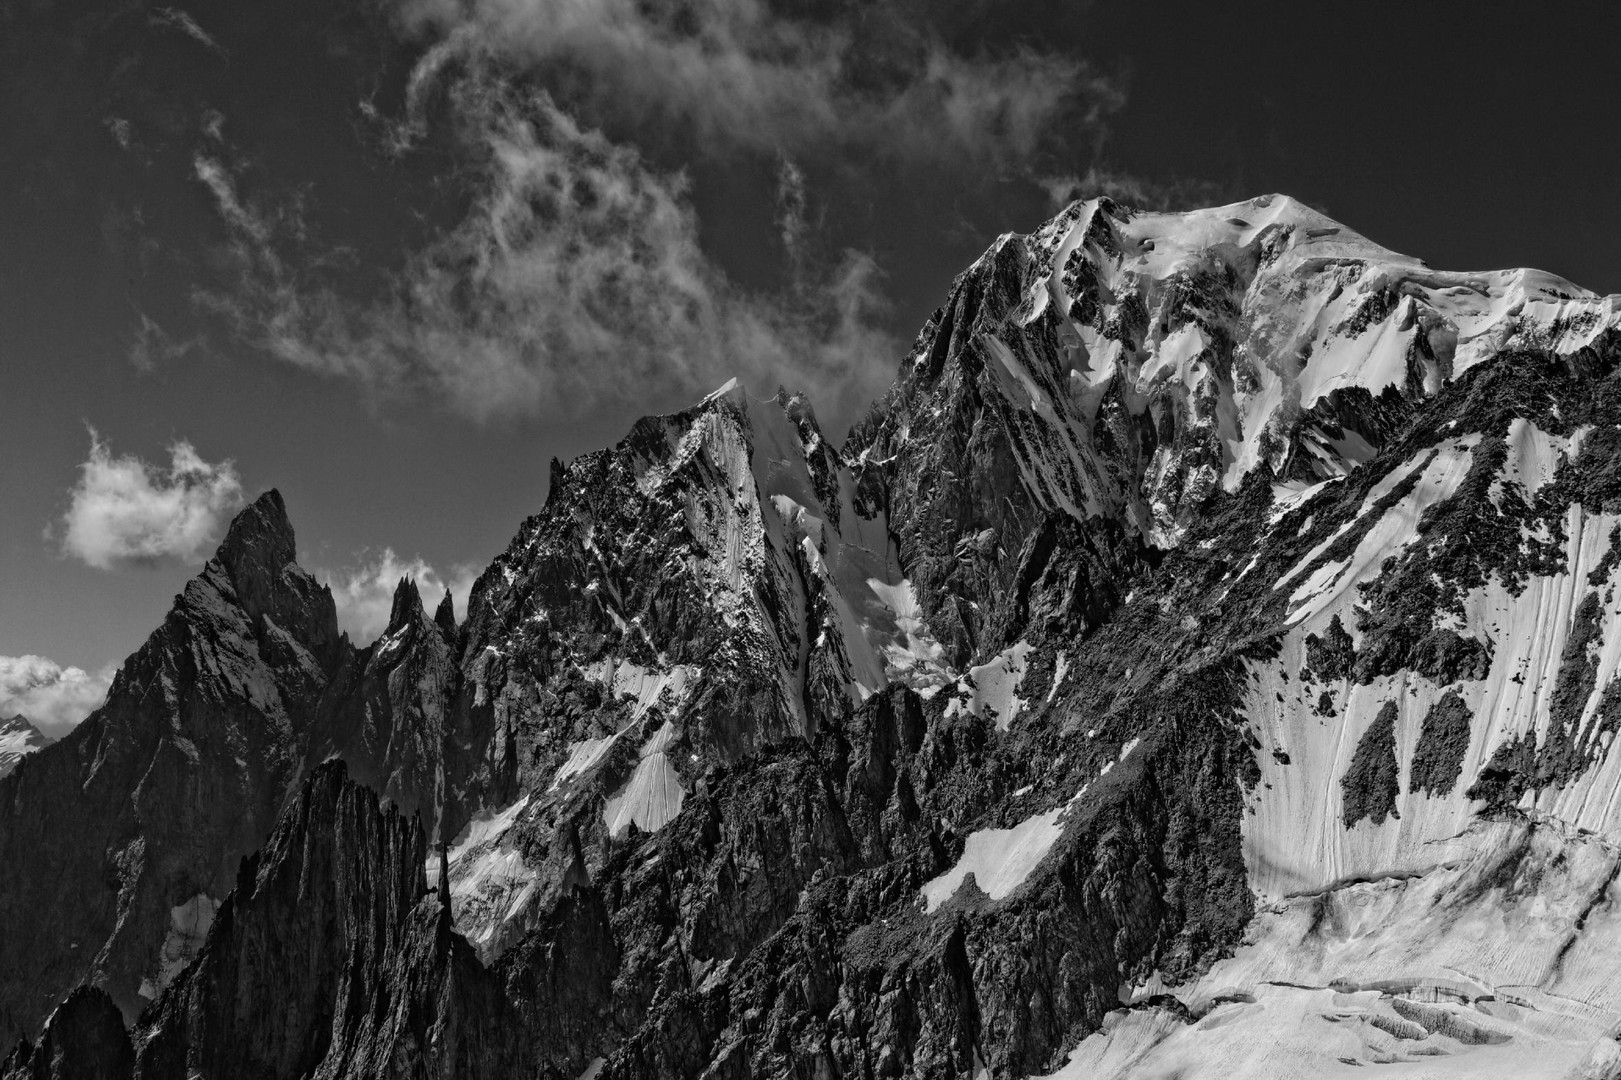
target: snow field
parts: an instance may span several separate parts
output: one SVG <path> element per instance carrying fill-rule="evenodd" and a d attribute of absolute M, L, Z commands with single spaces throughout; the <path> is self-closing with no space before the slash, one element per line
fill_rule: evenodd
<path fill-rule="evenodd" d="M 1574 610 L 1590 589 L 1586 577 L 1608 549 L 1608 535 L 1621 516 L 1591 515 L 1573 506 L 1566 519 L 1568 573 L 1532 578 L 1516 598 L 1495 581 L 1467 597 L 1464 632 L 1493 643 L 1492 663 L 1485 679 L 1447 687 L 1406 672 L 1365 685 L 1302 685 L 1297 675 L 1304 664 L 1304 637 L 1320 632 L 1336 614 L 1355 638 L 1354 590 L 1343 580 L 1328 603 L 1315 603 L 1287 637 L 1277 661 L 1249 665 L 1252 677 L 1243 711 L 1266 749 L 1279 748 L 1290 758 L 1286 766 L 1265 753 L 1258 755 L 1263 782 L 1252 791 L 1244 825 L 1246 858 L 1255 892 L 1267 898 L 1318 889 L 1348 877 L 1424 870 L 1453 857 L 1451 840 L 1466 828 L 1478 806 L 1463 796 L 1499 745 L 1529 730 L 1547 739 L 1549 699 L 1555 688 Z M 1343 777 L 1362 734 L 1388 700 L 1397 703 L 1396 746 L 1400 788 L 1394 817 L 1377 826 L 1365 819 L 1348 831 L 1341 822 Z M 1449 689 L 1456 690 L 1475 718 L 1459 781 L 1448 798 L 1409 791 L 1411 761 L 1426 714 Z M 1621 754 L 1606 743 L 1601 761 L 1565 788 L 1543 790 L 1527 807 L 1621 842 Z M 1621 667 L 1621 595 L 1603 602 L 1597 677 L 1580 722 L 1589 723 L 1606 686 Z M 1320 692 L 1328 690 L 1335 716 L 1319 715 L 1314 707 Z M 1384 555 L 1374 551 L 1368 561 L 1375 565 Z"/>
<path fill-rule="evenodd" d="M 538 871 L 526 864 L 521 852 L 501 842 L 531 801 L 527 794 L 500 811 L 480 813 L 463 830 L 448 849 L 452 912 L 458 927 L 473 945 L 484 950 L 497 944 L 503 927 L 524 912 L 538 887 Z M 427 881 L 437 883 L 439 871 L 438 852 L 429 855 L 426 867 Z"/>

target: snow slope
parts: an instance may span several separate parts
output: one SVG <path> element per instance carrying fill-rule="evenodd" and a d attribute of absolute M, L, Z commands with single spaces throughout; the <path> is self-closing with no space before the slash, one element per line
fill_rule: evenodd
<path fill-rule="evenodd" d="M 1455 844 L 1483 805 L 1463 794 L 1500 747 L 1530 732 L 1546 744 L 1553 719 L 1551 708 L 1578 608 L 1590 593 L 1599 599 L 1594 679 L 1579 706 L 1583 725 L 1590 724 L 1621 664 L 1621 603 L 1613 588 L 1595 590 L 1588 578 L 1603 562 L 1621 515 L 1588 512 L 1576 504 L 1564 511 L 1562 572 L 1530 575 L 1516 593 L 1496 579 L 1467 593 L 1459 631 L 1489 644 L 1491 661 L 1482 678 L 1440 684 L 1409 669 L 1363 682 L 1305 683 L 1306 640 L 1339 619 L 1354 641 L 1360 638 L 1357 584 L 1376 577 L 1384 563 L 1412 543 L 1423 511 L 1454 496 L 1470 459 L 1465 436 L 1393 469 L 1389 482 L 1418 473 L 1417 485 L 1368 528 L 1349 559 L 1325 561 L 1309 574 L 1289 571 L 1275 587 L 1290 591 L 1289 630 L 1276 660 L 1253 663 L 1245 713 L 1258 723 L 1263 743 L 1287 756 L 1261 755 L 1262 784 L 1253 792 L 1246 833 L 1253 887 L 1269 898 L 1320 889 L 1345 879 L 1425 870 L 1455 858 Z M 1595 766 L 1568 784 L 1526 794 L 1522 806 L 1621 844 L 1621 755 L 1604 735 Z M 1388 703 L 1394 703 L 1398 792 L 1394 815 L 1379 823 L 1364 819 L 1346 829 L 1342 783 L 1362 737 Z M 1462 701 L 1472 718 L 1457 787 L 1446 797 L 1412 789 L 1411 765 L 1425 719 L 1448 694 Z M 1555 451 L 1558 441 L 1518 422 L 1508 436 L 1512 452 L 1490 492 L 1496 498 L 1507 484 L 1532 495 L 1546 483 L 1552 464 L 1526 465 Z M 1365 500 L 1361 524 L 1384 487 L 1384 482 Z"/>

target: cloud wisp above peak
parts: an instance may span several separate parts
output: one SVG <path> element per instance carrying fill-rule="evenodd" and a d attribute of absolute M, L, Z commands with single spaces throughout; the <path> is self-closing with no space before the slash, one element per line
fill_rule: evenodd
<path fill-rule="evenodd" d="M 1226 185 L 1205 179 L 1184 177 L 1159 179 L 1137 175 L 1094 163 L 1085 173 L 1042 177 L 1039 183 L 1047 193 L 1052 209 L 1057 212 L 1077 200 L 1104 196 L 1140 209 L 1152 211 L 1178 211 L 1236 201 L 1241 196 Z"/>
<path fill-rule="evenodd" d="M 233 462 L 207 463 L 186 440 L 178 440 L 169 447 L 170 463 L 167 469 L 132 455 L 115 456 L 92 428 L 90 455 L 80 466 L 80 478 L 69 493 L 69 505 L 62 517 L 47 533 L 60 541 L 62 552 L 97 569 L 109 570 L 128 565 L 150 565 L 169 560 L 196 564 L 208 557 L 231 514 L 243 504 L 243 489 Z"/>
<path fill-rule="evenodd" d="M 93 674 L 74 666 L 64 667 L 44 656 L 25 655 L 17 657 L 0 656 L 0 717 L 22 714 L 44 734 L 59 739 L 104 702 L 114 669 L 109 667 Z"/>

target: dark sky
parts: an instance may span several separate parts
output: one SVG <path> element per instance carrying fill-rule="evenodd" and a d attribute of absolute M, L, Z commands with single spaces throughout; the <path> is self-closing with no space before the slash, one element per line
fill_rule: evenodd
<path fill-rule="evenodd" d="M 414 559 L 463 584 L 543 501 L 548 462 L 614 441 L 639 414 L 682 405 L 738 372 L 759 397 L 781 382 L 810 389 L 838 435 L 880 389 L 950 282 L 1000 231 L 1033 229 L 1071 188 L 1170 208 L 1288 192 L 1387 246 L 1451 270 L 1536 265 L 1601 293 L 1621 290 L 1616 6 L 1418 3 L 1362 5 L 740 0 L 643 5 L 627 0 L 176 0 L 13 0 L 0 8 L 0 708 L 9 659 L 31 654 L 97 674 L 141 643 L 240 500 L 273 485 L 286 495 L 306 564 L 350 585 L 346 618 L 358 626 L 381 578 Z M 168 471 L 175 442 L 194 447 L 194 464 L 178 484 Z"/>

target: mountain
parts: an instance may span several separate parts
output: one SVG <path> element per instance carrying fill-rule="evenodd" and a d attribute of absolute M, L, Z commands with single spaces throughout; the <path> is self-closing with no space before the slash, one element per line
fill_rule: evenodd
<path fill-rule="evenodd" d="M 51 744 L 54 740 L 44 735 L 30 723 L 26 717 L 19 715 L 8 718 L 0 718 L 0 779 L 9 774 L 25 756 Z"/>
<path fill-rule="evenodd" d="M 1004 236 L 954 283 L 881 401 L 835 446 L 802 396 L 758 400 L 731 383 L 683 412 L 640 420 L 617 446 L 553 466 L 547 501 L 475 583 L 463 621 L 401 582 L 386 633 L 365 650 L 338 636 L 330 597 L 299 568 L 279 495 L 255 502 L 86 724 L 0 781 L 0 920 L 0 1010 L 16 1075 L 64 1076 L 49 1048 L 94 1041 L 105 1076 L 1304 1076 L 1398 1063 L 1417 1076 L 1621 1076 L 1617 847 L 1621 840 L 1621 639 L 1614 583 L 1621 566 L 1621 304 L 1536 271 L 1448 274 L 1387 251 L 1289 198 L 1274 196 L 1187 214 L 1145 214 L 1103 199 L 1075 204 L 1033 234 Z"/>

